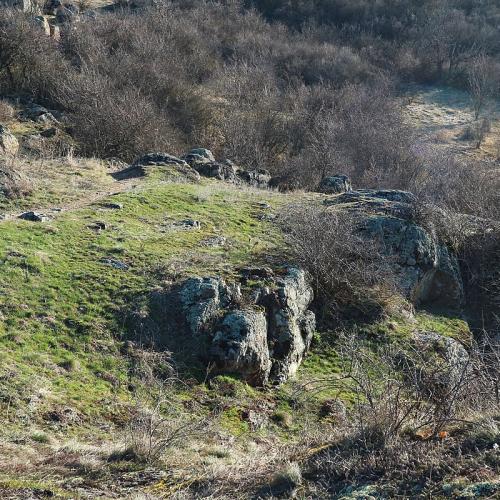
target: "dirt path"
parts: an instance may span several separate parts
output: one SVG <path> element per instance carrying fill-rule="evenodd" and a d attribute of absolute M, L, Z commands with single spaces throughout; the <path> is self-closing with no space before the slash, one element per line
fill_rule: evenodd
<path fill-rule="evenodd" d="M 108 197 L 132 190 L 140 183 L 136 177 L 131 179 L 117 180 L 105 190 L 98 190 L 89 192 L 85 192 L 85 196 L 74 200 L 69 203 L 50 208 L 48 207 L 31 207 L 19 212 L 5 213 L 0 219 L 0 223 L 18 218 L 23 213 L 31 211 L 45 215 L 53 219 L 60 213 L 76 210 L 90 206 Z M 109 189 L 112 186 L 112 190 Z"/>

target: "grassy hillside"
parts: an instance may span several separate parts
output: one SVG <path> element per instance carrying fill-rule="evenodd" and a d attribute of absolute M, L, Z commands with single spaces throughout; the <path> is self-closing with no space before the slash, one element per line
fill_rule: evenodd
<path fill-rule="evenodd" d="M 338 332 L 318 334 L 312 351 L 295 378 L 279 388 L 253 389 L 230 377 L 218 377 L 207 384 L 203 373 L 193 372 L 197 377 L 176 376 L 168 355 L 129 347 L 126 314 L 143 312 L 149 292 L 192 275 L 222 275 L 230 279 L 241 266 L 280 263 L 287 257 L 282 235 L 271 216 L 289 203 L 321 196 L 301 193 L 286 194 L 237 186 L 205 179 L 193 184 L 169 167 L 152 168 L 146 177 L 115 182 L 111 176 L 113 169 L 103 162 L 71 159 L 47 162 L 43 175 L 31 164 L 30 177 L 34 187 L 32 195 L 20 201 L 2 200 L 4 213 L 13 215 L 31 207 L 50 216 L 50 221 L 39 223 L 21 220 L 11 215 L 0 223 L 0 360 L 0 493 L 6 498 L 168 498 L 175 494 L 202 496 L 204 489 L 219 491 L 219 496 L 247 498 L 255 488 L 256 477 L 276 493 L 297 475 L 297 466 L 333 442 L 340 426 L 335 417 L 324 417 L 324 405 L 339 395 L 348 407 L 360 397 L 349 382 L 337 385 L 331 381 L 345 377 L 347 366 L 335 344 Z M 354 327 L 367 353 L 381 345 L 403 344 L 414 329 L 431 330 L 466 341 L 470 334 L 466 323 L 458 318 L 447 318 L 421 312 L 412 321 L 396 315 L 373 324 Z M 159 401 L 159 412 L 168 424 L 165 432 L 173 440 L 154 461 L 139 452 L 148 434 L 143 416 L 153 414 Z M 182 223 L 188 218 L 201 222 L 200 229 L 186 228 Z M 312 488 L 301 482 L 304 495 Z"/>

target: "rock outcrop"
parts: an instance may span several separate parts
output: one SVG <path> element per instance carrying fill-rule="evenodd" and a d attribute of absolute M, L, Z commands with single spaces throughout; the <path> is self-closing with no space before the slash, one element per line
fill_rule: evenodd
<path fill-rule="evenodd" d="M 413 336 L 413 344 L 418 356 L 411 356 L 407 357 L 407 363 L 415 373 L 412 377 L 417 384 L 419 389 L 426 398 L 444 401 L 454 392 L 459 390 L 464 383 L 470 371 L 470 358 L 465 348 L 458 341 L 435 332 L 415 332 Z"/>
<path fill-rule="evenodd" d="M 327 198 L 324 203 L 332 210 L 344 209 L 356 213 L 360 229 L 367 239 L 388 256 L 392 257 L 393 267 L 400 286 L 409 300 L 416 305 L 431 303 L 447 307 L 458 308 L 463 304 L 464 290 L 457 257 L 429 230 L 423 227 L 415 218 L 414 197 L 410 192 L 392 190 L 360 190 L 345 193 Z"/>
<path fill-rule="evenodd" d="M 5 7 L 16 8 L 29 13 L 33 13 L 37 14 L 40 10 L 37 3 L 31 0 L 0 0 L 0 7 Z"/>
<path fill-rule="evenodd" d="M 262 385 L 268 382 L 281 383 L 294 375 L 310 346 L 315 328 L 315 315 L 308 309 L 313 299 L 313 292 L 306 273 L 299 269 L 290 267 L 277 274 L 267 268 L 265 273 L 257 272 L 259 281 L 255 282 L 255 273 L 248 274 L 246 269 L 242 274 L 241 283 L 228 284 L 221 277 L 194 277 L 166 293 L 155 296 L 152 311 L 156 310 L 157 331 L 160 337 L 169 335 L 182 336 L 198 349 L 197 356 L 215 368 L 215 372 L 237 374 L 249 383 L 255 385 Z M 246 283 L 251 275 L 251 287 Z"/>
<path fill-rule="evenodd" d="M 155 167 L 172 167 L 180 175 L 191 181 L 196 182 L 200 180 L 200 174 L 192 168 L 183 160 L 175 156 L 166 153 L 158 152 L 146 154 L 138 158 L 128 167 L 112 175 L 119 180 L 134 177 L 140 177 L 146 175 L 148 168 Z"/>
<path fill-rule="evenodd" d="M 260 385 L 268 380 L 272 365 L 267 338 L 268 331 L 266 317 L 263 311 L 249 309 L 232 311 L 227 314 L 219 325 L 212 342 L 210 356 L 215 363 L 225 372 L 236 373 L 249 383 L 255 385 Z"/>
<path fill-rule="evenodd" d="M 352 185 L 349 177 L 345 175 L 336 175 L 334 176 L 330 176 L 323 178 L 318 187 L 317 191 L 327 194 L 337 194 L 352 191 Z"/>
<path fill-rule="evenodd" d="M 116 175 L 116 177 L 123 178 L 135 173 L 143 176 L 146 168 L 152 166 L 174 166 L 178 169 L 183 169 L 187 174 L 189 169 L 196 176 L 201 176 L 215 179 L 237 184 L 244 184 L 259 188 L 268 188 L 271 180 L 271 175 L 267 170 L 261 169 L 247 170 L 235 165 L 229 160 L 225 160 L 221 162 L 216 161 L 214 155 L 210 150 L 203 148 L 195 148 L 180 158 L 166 153 L 159 152 L 153 153 L 149 153 L 138 158 L 126 169 Z"/>
<path fill-rule="evenodd" d="M 233 164 L 230 160 L 224 160 L 218 163 L 210 150 L 202 148 L 195 148 L 182 157 L 183 159 L 203 176 L 214 178 L 237 184 L 246 184 L 260 188 L 267 188 L 271 179 L 271 175 L 267 170 L 263 169 L 246 170 Z"/>

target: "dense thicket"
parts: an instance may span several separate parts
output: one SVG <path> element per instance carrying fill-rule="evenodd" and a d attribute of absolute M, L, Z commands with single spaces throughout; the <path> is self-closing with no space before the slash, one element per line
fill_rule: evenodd
<path fill-rule="evenodd" d="M 313 188 L 324 175 L 342 172 L 351 175 L 356 186 L 412 189 L 457 210 L 487 216 L 498 206 L 488 168 L 475 164 L 476 176 L 468 176 L 471 165 L 445 158 L 420 146 L 414 130 L 405 123 L 397 89 L 402 82 L 425 79 L 472 86 L 479 115 L 486 96 L 498 92 L 500 77 L 498 22 L 500 8 L 493 2 L 390 0 L 377 2 L 336 0 L 303 2 L 255 1 L 253 10 L 241 2 L 165 1 L 145 7 L 84 16 L 63 30 L 60 44 L 46 37 L 28 16 L 3 9 L 0 15 L 0 92 L 26 95 L 64 112 L 67 125 L 82 154 L 129 159 L 156 148 L 178 154 L 194 144 L 211 148 L 217 156 L 229 158 L 248 167 L 268 168 L 281 179 L 282 186 Z"/>

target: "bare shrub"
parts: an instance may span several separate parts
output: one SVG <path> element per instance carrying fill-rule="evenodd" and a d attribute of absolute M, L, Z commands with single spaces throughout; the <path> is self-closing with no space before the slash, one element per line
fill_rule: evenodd
<path fill-rule="evenodd" d="M 499 220 L 500 214 L 499 191 L 500 185 L 500 177 L 497 171 L 492 168 L 490 163 L 477 160 L 469 160 L 465 158 L 459 158 L 440 149 L 430 149 L 422 145 L 416 150 L 422 166 L 415 177 L 410 180 L 408 188 L 424 202 L 428 202 L 458 213 L 490 218 Z"/>
<path fill-rule="evenodd" d="M 74 85 L 61 88 L 60 99 L 68 110 L 69 118 L 73 126 L 73 135 L 84 153 L 97 155 L 104 158 L 116 157 L 131 161 L 139 154 L 158 149 L 171 150 L 174 134 L 170 125 L 154 105 L 133 88 L 127 88 L 118 93 L 109 80 L 99 75 L 90 72 L 78 78 Z"/>
<path fill-rule="evenodd" d="M 477 454 L 471 457 L 471 465 L 479 469 L 482 461 L 488 463 L 488 456 L 482 456 L 477 448 L 492 447 L 498 431 L 497 425 L 491 432 L 491 420 L 498 408 L 498 347 L 489 350 L 489 357 L 484 355 L 485 350 L 477 344 L 470 345 L 468 362 L 463 364 L 456 372 L 453 383 L 445 386 L 434 384 L 441 381 L 442 370 L 450 369 L 406 343 L 403 351 L 397 344 L 371 349 L 356 336 L 346 335 L 340 340 L 338 349 L 345 364 L 343 374 L 335 379 L 317 381 L 318 386 L 336 390 L 340 397 L 347 393 L 355 395 L 355 401 L 350 413 L 350 418 L 337 438 L 327 450 L 318 454 L 310 463 L 321 486 L 330 492 L 339 490 L 353 482 L 360 484 L 382 478 L 389 480 L 403 494 L 408 494 L 415 485 L 423 481 L 440 480 L 449 466 L 453 468 L 465 450 L 476 447 Z M 424 370 L 432 379 L 421 377 Z M 458 437 L 450 437 L 454 431 Z"/>
<path fill-rule="evenodd" d="M 494 95 L 499 82 L 496 79 L 495 68 L 493 62 L 488 57 L 483 54 L 478 54 L 468 68 L 467 75 L 468 87 L 474 112 L 475 120 L 478 120 L 481 113 L 488 99 Z"/>
<path fill-rule="evenodd" d="M 341 211 L 337 212 L 306 205 L 288 206 L 281 217 L 281 223 L 293 259 L 311 273 L 314 280 L 317 298 L 322 305 L 321 309 L 328 315 L 341 313 L 369 315 L 380 314 L 396 293 L 397 288 L 390 264 L 390 258 L 385 256 L 377 249 L 375 240 L 368 244 L 359 233 L 359 222 L 354 215 Z"/>
<path fill-rule="evenodd" d="M 125 432 L 123 448 L 114 451 L 109 457 L 109 461 L 124 460 L 132 460 L 151 464 L 159 461 L 167 449 L 185 444 L 208 423 L 204 420 L 195 418 L 175 408 L 169 399 L 161 399 L 150 409 L 139 404 L 135 409 Z"/>
<path fill-rule="evenodd" d="M 8 101 L 4 100 L 0 100 L 0 123 L 6 123 L 13 119 L 15 112 L 14 108 L 13 107 Z"/>
<path fill-rule="evenodd" d="M 497 228 L 489 228 L 465 238 L 460 248 L 460 254 L 469 303 L 478 321 L 482 323 L 478 326 L 492 330 L 498 329 L 498 319 L 500 315 L 500 228 L 497 224 Z"/>
<path fill-rule="evenodd" d="M 329 174 L 348 174 L 356 185 L 362 185 L 369 187 L 406 188 L 419 172 L 420 165 L 412 150 L 414 135 L 412 129 L 404 122 L 400 106 L 390 95 L 390 90 L 386 83 L 380 83 L 371 87 L 360 85 L 349 85 L 336 93 L 334 102 L 330 105 L 326 102 L 318 109 L 306 133 L 302 149 L 288 164 L 294 175 L 306 187 L 315 187 L 321 178 Z"/>
<path fill-rule="evenodd" d="M 0 193 L 7 198 L 14 199 L 25 197 L 30 195 L 33 190 L 33 185 L 29 178 L 25 175 L 20 167 L 9 163 L 3 162 L 0 166 Z"/>
<path fill-rule="evenodd" d="M 0 84 L 3 91 L 28 91 L 34 95 L 45 96 L 58 85 L 60 75 L 65 75 L 68 69 L 67 65 L 58 53 L 56 42 L 44 34 L 35 23 L 31 16 L 16 9 L 12 10 L 3 8 L 0 13 Z"/>

